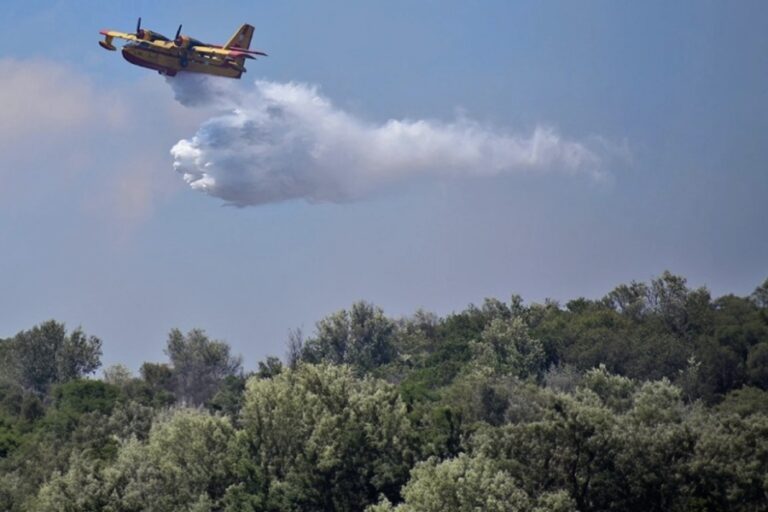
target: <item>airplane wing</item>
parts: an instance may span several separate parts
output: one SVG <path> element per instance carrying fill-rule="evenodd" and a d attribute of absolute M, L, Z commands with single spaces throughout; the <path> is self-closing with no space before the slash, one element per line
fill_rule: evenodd
<path fill-rule="evenodd" d="M 175 47 L 173 42 L 166 39 L 157 39 L 153 41 L 142 39 L 138 37 L 134 34 L 116 31 L 103 30 L 99 33 L 105 36 L 105 40 L 98 42 L 102 47 L 109 50 L 114 51 L 115 48 L 112 44 L 113 39 L 116 38 L 138 43 L 144 45 L 149 45 L 167 50 L 171 50 Z"/>
<path fill-rule="evenodd" d="M 255 50 L 232 49 L 228 49 L 209 46 L 198 46 L 200 45 L 191 47 L 191 50 L 201 54 L 233 59 L 240 57 L 251 59 L 255 59 L 254 55 L 266 56 L 266 53 Z"/>
<path fill-rule="evenodd" d="M 114 38 L 122 39 L 135 42 L 142 41 L 133 34 L 116 31 L 103 30 L 99 33 L 111 39 Z"/>

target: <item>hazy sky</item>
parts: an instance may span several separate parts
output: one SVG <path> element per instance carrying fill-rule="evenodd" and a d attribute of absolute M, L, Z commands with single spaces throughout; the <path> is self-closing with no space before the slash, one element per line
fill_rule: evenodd
<path fill-rule="evenodd" d="M 601 296 L 621 282 L 649 279 L 667 269 L 720 293 L 749 294 L 768 274 L 768 2 L 718 2 L 362 1 L 61 1 L 9 0 L 0 6 L 0 338 L 53 317 L 104 339 L 104 363 L 123 362 L 136 369 L 143 360 L 162 360 L 168 330 L 201 327 L 243 354 L 249 368 L 267 354 L 283 355 L 287 329 L 299 326 L 311 334 L 316 320 L 359 299 L 370 300 L 395 317 L 423 307 L 443 315 L 489 296 L 506 299 L 514 292 L 531 301 Z M 238 90 L 251 94 L 256 80 L 304 84 L 377 141 L 390 119 L 453 134 L 465 118 L 483 134 L 529 140 L 537 127 L 552 130 L 563 143 L 587 147 L 601 158 L 599 173 L 568 172 L 566 160 L 557 158 L 518 172 L 484 172 L 488 158 L 468 159 L 460 172 L 420 174 L 332 202 L 293 200 L 238 208 L 190 187 L 173 168 L 172 146 L 197 134 L 202 122 L 222 112 L 181 106 L 164 78 L 96 45 L 102 28 L 132 31 L 140 14 L 145 27 L 171 36 L 180 22 L 185 32 L 208 42 L 224 42 L 243 21 L 257 26 L 253 46 L 267 51 L 271 57 L 250 63 Z M 453 161 L 436 143 L 424 157 L 419 144 L 396 170 L 402 173 L 424 158 Z"/>

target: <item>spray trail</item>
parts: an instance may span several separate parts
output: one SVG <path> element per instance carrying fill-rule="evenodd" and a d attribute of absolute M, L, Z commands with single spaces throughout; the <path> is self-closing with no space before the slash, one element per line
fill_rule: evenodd
<path fill-rule="evenodd" d="M 257 81 L 252 89 L 242 90 L 234 86 L 214 84 L 204 76 L 170 80 L 177 100 L 188 106 L 212 106 L 227 110 L 203 124 L 192 138 L 180 140 L 171 150 L 175 169 L 191 187 L 238 206 L 256 205 L 298 199 L 314 202 L 345 202 L 368 196 L 388 187 L 423 178 L 440 180 L 456 176 L 477 176 L 529 171 L 579 173 L 597 177 L 601 174 L 602 160 L 599 154 L 582 143 L 564 139 L 553 129 L 538 127 L 528 136 L 509 135 L 464 118 L 447 123 L 424 120 L 390 120 L 382 124 L 367 122 L 335 106 L 314 87 L 304 84 Z"/>

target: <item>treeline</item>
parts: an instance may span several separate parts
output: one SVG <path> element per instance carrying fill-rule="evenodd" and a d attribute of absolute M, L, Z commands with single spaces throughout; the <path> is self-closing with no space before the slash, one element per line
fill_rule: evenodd
<path fill-rule="evenodd" d="M 137 376 L 121 365 L 105 368 L 98 379 L 102 341 L 77 329 L 68 333 L 63 324 L 51 320 L 0 342 L 0 509 L 12 511 L 400 511 L 768 511 L 768 279 L 747 298 L 730 295 L 714 299 L 706 289 L 689 289 L 684 278 L 666 273 L 650 282 L 620 285 L 601 299 L 526 305 L 518 295 L 505 302 L 493 299 L 442 318 L 420 310 L 408 318 L 390 319 L 377 307 L 361 301 L 320 321 L 310 337 L 290 332 L 285 360 L 270 356 L 248 372 L 226 343 L 209 338 L 202 330 L 169 333 L 165 362 L 143 364 Z"/>

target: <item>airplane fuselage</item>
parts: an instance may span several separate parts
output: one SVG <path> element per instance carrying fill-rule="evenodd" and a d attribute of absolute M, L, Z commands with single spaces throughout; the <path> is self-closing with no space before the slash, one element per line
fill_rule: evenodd
<path fill-rule="evenodd" d="M 122 55 L 129 62 L 135 65 L 155 70 L 164 75 L 174 76 L 180 71 L 209 74 L 233 78 L 239 78 L 245 70 L 243 66 L 230 61 L 194 54 L 183 49 L 174 49 L 166 51 L 145 43 L 129 43 L 122 48 Z"/>

